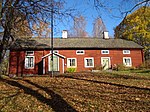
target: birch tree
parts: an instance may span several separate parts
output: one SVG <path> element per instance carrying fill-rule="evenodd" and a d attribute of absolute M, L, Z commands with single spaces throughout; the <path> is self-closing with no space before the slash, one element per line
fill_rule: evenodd
<path fill-rule="evenodd" d="M 87 37 L 88 35 L 88 33 L 86 31 L 86 25 L 87 23 L 84 17 L 85 16 L 80 15 L 79 17 L 75 17 L 74 20 L 74 22 L 72 30 L 70 32 L 70 36 L 73 37 Z"/>
<path fill-rule="evenodd" d="M 106 28 L 101 18 L 99 17 L 95 19 L 93 25 L 93 37 L 102 38 L 103 38 L 103 32 L 106 31 Z"/>

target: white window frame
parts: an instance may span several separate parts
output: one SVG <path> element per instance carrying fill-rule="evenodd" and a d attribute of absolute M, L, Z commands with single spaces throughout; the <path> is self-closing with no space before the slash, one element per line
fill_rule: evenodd
<path fill-rule="evenodd" d="M 130 50 L 123 50 L 123 54 L 130 54 Z"/>
<path fill-rule="evenodd" d="M 77 59 L 75 58 L 67 58 L 67 68 L 76 68 L 77 66 Z M 70 60 L 73 60 L 71 59 L 75 59 L 75 66 L 70 66 Z"/>
<path fill-rule="evenodd" d="M 34 68 L 35 62 L 34 64 L 35 60 L 35 57 L 33 56 L 25 56 L 25 68 L 28 69 L 34 69 Z M 34 66 L 29 67 L 28 64 L 27 59 L 29 58 L 32 57 L 33 59 L 33 63 L 32 61 L 33 65 Z M 31 63 L 31 62 L 30 61 L 30 63 Z"/>
<path fill-rule="evenodd" d="M 131 67 L 132 65 L 132 61 L 131 57 L 123 57 L 123 64 L 128 67 Z M 125 62 L 125 59 L 129 59 L 130 60 L 130 64 L 128 66 Z"/>
<path fill-rule="evenodd" d="M 84 50 L 76 50 L 76 54 L 78 55 L 82 55 L 86 53 L 85 52 Z M 78 54 L 78 52 L 79 52 L 79 53 Z"/>
<path fill-rule="evenodd" d="M 101 50 L 101 54 L 109 54 L 109 50 Z M 105 53 L 106 52 L 108 53 Z"/>
<path fill-rule="evenodd" d="M 29 56 L 33 56 L 34 54 L 34 51 L 26 51 L 26 55 Z M 28 52 L 33 52 L 32 54 L 28 54 Z"/>
<path fill-rule="evenodd" d="M 92 57 L 87 57 L 89 58 L 84 58 L 84 64 L 85 68 L 89 68 L 94 67 L 94 58 Z M 86 59 L 87 60 L 88 59 L 92 59 L 92 66 L 88 66 L 87 63 Z"/>

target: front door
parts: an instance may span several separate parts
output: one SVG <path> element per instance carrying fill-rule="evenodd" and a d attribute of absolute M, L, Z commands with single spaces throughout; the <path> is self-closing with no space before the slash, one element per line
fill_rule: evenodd
<path fill-rule="evenodd" d="M 58 56 L 55 56 L 54 54 L 53 59 L 53 71 L 59 71 L 58 62 L 58 58 L 59 60 Z M 52 71 L 52 61 L 50 56 L 49 59 L 49 71 Z"/>
<path fill-rule="evenodd" d="M 43 73 L 43 60 L 39 62 L 38 65 L 38 75 L 42 75 Z"/>
<path fill-rule="evenodd" d="M 109 69 L 110 63 L 110 58 L 108 57 L 102 57 L 101 59 L 101 63 L 104 70 L 105 70 Z"/>

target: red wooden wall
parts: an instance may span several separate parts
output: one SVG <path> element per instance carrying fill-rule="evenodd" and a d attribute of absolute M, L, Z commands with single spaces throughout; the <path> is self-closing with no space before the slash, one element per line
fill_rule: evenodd
<path fill-rule="evenodd" d="M 118 64 L 123 64 L 123 57 L 131 57 L 132 61 L 132 66 L 136 67 L 140 66 L 143 62 L 143 54 L 141 49 L 130 49 L 130 54 L 123 54 L 123 49 L 111 49 L 113 50 L 109 50 L 109 54 L 101 54 L 101 50 L 85 50 L 85 54 L 83 55 L 78 55 L 76 54 L 76 50 L 58 50 L 60 54 L 66 57 L 64 63 L 64 70 L 68 69 L 67 68 L 67 58 L 76 58 L 77 60 L 77 72 L 81 71 L 85 71 L 90 69 L 92 68 L 85 68 L 84 65 L 84 58 L 93 57 L 94 59 L 94 66 L 100 66 L 101 64 L 101 57 L 110 57 L 111 65 Z M 10 51 L 9 68 L 9 74 L 18 74 L 16 75 L 21 76 L 24 74 L 38 74 L 38 68 L 39 70 L 38 62 L 39 64 L 42 60 L 42 57 L 50 53 L 50 50 L 35 50 L 34 52 L 35 60 L 35 64 L 34 69 L 25 69 L 24 65 L 25 59 L 25 55 L 26 51 Z M 61 74 L 63 71 L 62 59 L 60 57 L 59 60 L 59 68 Z M 46 56 L 45 61 L 45 71 L 47 74 L 48 68 L 48 59 Z"/>

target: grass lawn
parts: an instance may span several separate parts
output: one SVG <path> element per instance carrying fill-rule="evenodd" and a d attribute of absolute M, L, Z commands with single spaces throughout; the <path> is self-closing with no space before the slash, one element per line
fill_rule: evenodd
<path fill-rule="evenodd" d="M 15 78 L 11 79 L 7 77 L 3 76 L 0 79 L 0 112 L 146 112 L 150 111 L 150 71 L 145 72 L 143 71 L 126 72 L 112 72 L 90 73 L 76 73 L 61 75 L 53 77 L 33 77 Z"/>

